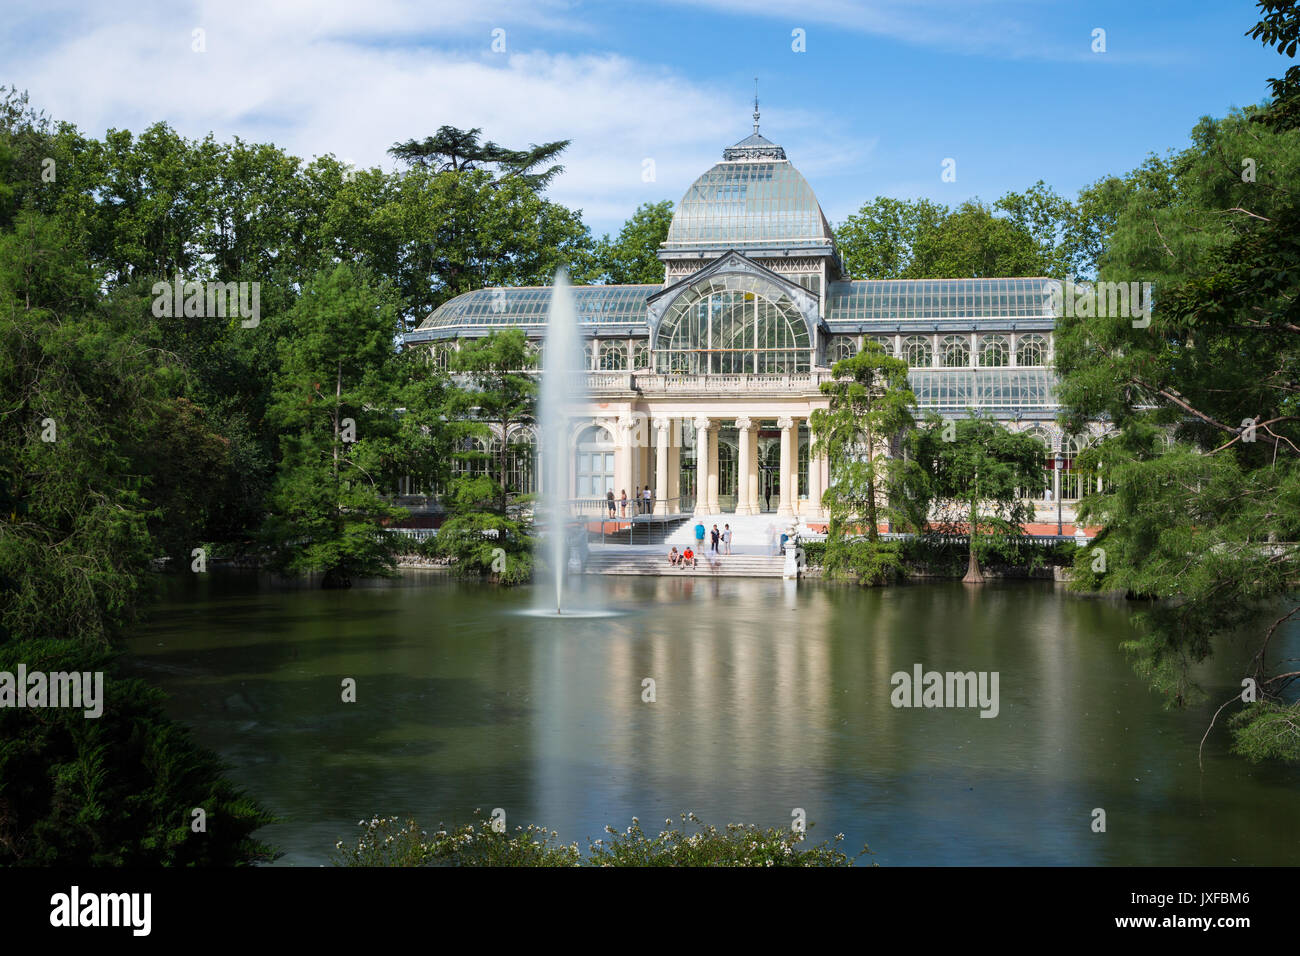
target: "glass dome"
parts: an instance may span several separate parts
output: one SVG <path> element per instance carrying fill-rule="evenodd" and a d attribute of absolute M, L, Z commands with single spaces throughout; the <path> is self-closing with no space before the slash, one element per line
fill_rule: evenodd
<path fill-rule="evenodd" d="M 674 214 L 664 247 L 668 251 L 719 248 L 827 246 L 833 243 L 833 233 L 807 180 L 785 158 L 783 149 L 755 134 L 725 151 L 725 159 L 700 176 L 685 193 Z"/>

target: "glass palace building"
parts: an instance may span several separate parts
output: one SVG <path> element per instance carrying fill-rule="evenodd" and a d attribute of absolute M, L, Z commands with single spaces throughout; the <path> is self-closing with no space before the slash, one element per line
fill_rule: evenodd
<path fill-rule="evenodd" d="M 596 499 L 651 488 L 655 513 L 756 514 L 768 511 L 815 520 L 822 517 L 821 496 L 829 477 L 826 460 L 811 456 L 810 412 L 829 403 L 818 387 L 830 377 L 830 367 L 873 340 L 907 363 L 918 411 L 965 418 L 972 409 L 1002 420 L 1009 428 L 1033 431 L 1068 463 L 1064 472 L 1045 473 L 1040 499 L 1055 482 L 1057 499 L 1078 498 L 1081 479 L 1067 469 L 1083 441 L 1060 433 L 1054 396 L 1052 279 L 1038 278 L 903 280 L 850 279 L 844 275 L 831 228 L 811 188 L 780 147 L 759 135 L 756 121 L 753 135 L 724 150 L 722 160 L 697 179 L 679 203 L 658 256 L 665 266 L 662 284 L 586 286 L 573 290 L 586 342 L 587 402 L 572 415 L 573 499 Z M 520 328 L 541 347 L 551 293 L 550 287 L 478 289 L 440 305 L 405 341 L 430 349 L 431 361 L 442 366 L 459 341 L 508 327 Z M 531 429 L 525 426 L 494 439 L 512 445 L 512 490 L 536 491 Z"/>

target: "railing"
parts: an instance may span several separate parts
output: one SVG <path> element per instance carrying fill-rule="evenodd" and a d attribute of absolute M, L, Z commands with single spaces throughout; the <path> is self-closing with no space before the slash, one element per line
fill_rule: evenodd
<path fill-rule="evenodd" d="M 816 392 L 822 382 L 831 379 L 829 373 L 811 372 L 762 374 L 742 373 L 699 374 L 691 373 L 615 372 L 602 371 L 579 374 L 574 385 L 589 392 L 617 391 L 622 392 L 636 391 L 656 393 L 691 392 L 757 393 L 799 391 Z"/>
<path fill-rule="evenodd" d="M 669 516 L 677 514 L 683 498 L 660 499 L 653 497 L 649 499 L 629 497 L 626 501 L 618 498 L 612 500 L 598 497 L 568 499 L 570 514 L 576 517 L 598 519 L 615 523 L 655 517 L 656 507 L 662 500 L 667 506 Z"/>

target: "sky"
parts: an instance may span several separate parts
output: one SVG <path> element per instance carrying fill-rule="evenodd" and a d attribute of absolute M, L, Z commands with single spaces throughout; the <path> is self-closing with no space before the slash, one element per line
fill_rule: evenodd
<path fill-rule="evenodd" d="M 1042 180 L 1066 197 L 1103 176 L 1133 169 L 1150 153 L 1183 147 L 1196 120 L 1258 102 L 1267 95 L 1266 81 L 1293 63 L 1244 35 L 1258 19 L 1254 0 L 797 0 L 222 0 L 99 0 L 6 0 L 6 31 L 0 38 L 0 83 L 28 90 L 33 105 L 93 136 L 165 121 L 186 136 L 272 142 L 303 158 L 331 153 L 360 167 L 396 167 L 385 151 L 396 142 L 425 137 L 442 125 L 483 128 L 483 137 L 511 147 L 571 138 L 549 197 L 578 210 L 595 233 L 615 232 L 641 202 L 680 199 L 695 178 L 720 159 L 722 149 L 750 134 L 756 77 L 763 135 L 785 147 L 835 225 L 876 195 L 956 204 L 975 196 L 987 201 Z"/>

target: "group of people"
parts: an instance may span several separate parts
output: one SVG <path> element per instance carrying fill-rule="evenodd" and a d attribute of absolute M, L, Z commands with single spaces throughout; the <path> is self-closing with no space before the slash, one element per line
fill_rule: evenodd
<path fill-rule="evenodd" d="M 634 497 L 630 500 L 626 488 L 622 492 L 620 498 L 616 499 L 612 490 L 608 491 L 606 496 L 607 506 L 611 517 L 626 517 L 630 514 L 649 514 L 653 512 L 654 499 L 650 486 L 647 485 L 639 492 L 634 489 Z"/>
<path fill-rule="evenodd" d="M 669 553 L 668 558 L 670 566 L 681 567 L 697 567 L 699 553 L 703 552 L 706 530 L 703 523 L 697 523 L 694 530 L 696 545 L 694 549 L 689 545 L 680 553 L 674 544 Z M 733 533 L 729 524 L 724 524 L 722 531 L 715 523 L 709 533 L 710 543 L 710 551 L 712 555 L 731 555 L 731 550 Z"/>

